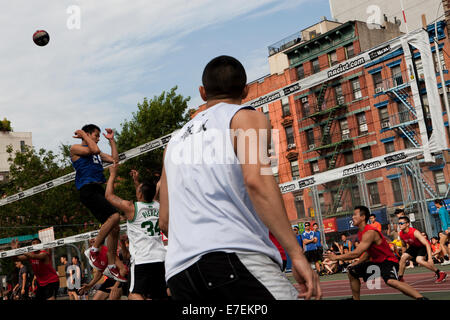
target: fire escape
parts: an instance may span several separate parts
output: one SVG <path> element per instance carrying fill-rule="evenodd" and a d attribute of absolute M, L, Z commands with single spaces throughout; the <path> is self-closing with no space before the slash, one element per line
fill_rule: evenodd
<path fill-rule="evenodd" d="M 381 125 L 384 130 L 393 130 L 399 136 L 408 140 L 413 148 L 421 147 L 418 138 L 413 126 L 418 123 L 417 114 L 414 106 L 410 102 L 412 98 L 409 90 L 410 84 L 409 82 L 404 82 L 402 73 L 398 73 L 393 75 L 392 79 L 383 80 L 383 87 L 379 90 L 381 94 L 385 94 L 392 100 L 399 103 L 402 107 L 403 111 L 389 117 L 388 121 L 383 121 Z M 413 176 L 418 179 L 427 193 L 434 199 L 439 197 L 439 196 L 432 186 L 431 182 L 427 180 L 423 174 L 418 174 L 412 167 L 410 163 L 397 165 L 404 171 L 402 172 L 406 175 Z M 411 194 L 409 193 L 408 198 L 407 202 L 411 202 Z"/>
<path fill-rule="evenodd" d="M 343 148 L 347 147 L 353 143 L 348 130 L 347 132 L 341 131 L 337 120 L 347 109 L 344 96 L 334 97 L 330 99 L 325 99 L 330 92 L 329 87 L 329 83 L 325 81 L 316 92 L 316 104 L 313 105 L 312 113 L 302 119 L 312 119 L 316 124 L 321 126 L 322 130 L 320 139 L 314 141 L 314 144 L 310 144 L 308 152 L 317 152 L 321 156 L 328 159 L 327 170 L 335 169 L 336 165 Z M 341 206 L 344 192 L 349 186 L 349 179 L 345 178 L 338 182 L 334 181 L 326 184 L 328 191 L 338 190 L 333 199 L 332 203 L 326 213 L 327 216 L 334 215 L 339 207 Z"/>

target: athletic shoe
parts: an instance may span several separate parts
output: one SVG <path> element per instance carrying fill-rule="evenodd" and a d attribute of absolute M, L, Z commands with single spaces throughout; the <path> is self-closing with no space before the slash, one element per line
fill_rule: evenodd
<path fill-rule="evenodd" d="M 435 282 L 436 283 L 440 283 L 444 282 L 447 276 L 447 273 L 446 272 L 442 272 L 442 270 L 439 274 L 439 276 Z"/>
<path fill-rule="evenodd" d="M 450 260 L 446 260 L 442 263 L 441 264 L 442 266 L 446 265 L 450 265 Z"/>
<path fill-rule="evenodd" d="M 107 265 L 107 261 L 101 259 L 99 251 L 95 252 L 93 252 L 89 247 L 84 253 L 88 260 L 88 261 L 92 268 L 94 268 L 103 272 L 105 269 Z"/>
<path fill-rule="evenodd" d="M 104 270 L 103 274 L 107 276 L 108 277 L 113 278 L 117 281 L 123 282 L 127 282 L 127 278 L 121 276 L 119 269 L 115 266 L 111 268 L 109 267 L 108 267 Z"/>
<path fill-rule="evenodd" d="M 405 282 L 404 277 L 399 278 L 401 277 L 399 277 L 398 281 L 403 282 Z"/>

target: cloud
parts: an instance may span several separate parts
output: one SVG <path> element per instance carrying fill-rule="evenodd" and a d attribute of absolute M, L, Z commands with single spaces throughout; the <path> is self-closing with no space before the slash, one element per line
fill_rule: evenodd
<path fill-rule="evenodd" d="M 3 3 L 0 18 L 8 33 L 0 49 L 2 76 L 0 80 L 0 118 L 6 117 L 11 120 L 14 131 L 33 132 L 33 144 L 37 147 L 56 151 L 60 143 L 76 143 L 72 136 L 74 131 L 87 123 L 94 123 L 103 128 L 112 127 L 116 128 L 136 110 L 136 104 L 145 97 L 161 93 L 155 91 L 171 62 L 165 57 L 177 53 L 179 58 L 186 45 L 182 42 L 186 36 L 212 26 L 225 23 L 237 18 L 252 15 L 266 15 L 290 7 L 293 2 L 286 0 L 229 0 L 225 1 L 209 0 L 170 0 L 162 1 L 132 0 L 71 0 L 30 2 L 26 0 L 17 0 Z M 263 75 L 266 52 L 263 57 L 255 52 L 247 57 L 249 78 Z M 79 6 L 81 12 L 80 29 L 69 30 L 66 24 L 70 15 L 66 9 L 72 5 Z M 50 43 L 45 47 L 36 47 L 30 39 L 36 29 L 46 29 L 50 35 Z M 178 77 L 183 77 L 183 70 L 178 70 Z M 192 103 L 202 102 L 195 96 Z M 302 1 L 295 1 L 296 5 Z"/>

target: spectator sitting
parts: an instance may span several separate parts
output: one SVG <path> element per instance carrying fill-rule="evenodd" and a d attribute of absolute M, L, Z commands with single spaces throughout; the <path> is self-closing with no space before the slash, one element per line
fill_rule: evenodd
<path fill-rule="evenodd" d="M 337 261 L 333 261 L 327 258 L 325 258 L 322 262 L 325 271 L 327 275 L 331 275 L 336 273 L 338 270 L 338 263 Z M 333 252 L 333 251 L 329 249 L 325 252 L 328 254 Z"/>
<path fill-rule="evenodd" d="M 444 255 L 440 246 L 439 240 L 437 237 L 433 237 L 431 240 L 432 256 L 434 264 L 441 263 L 444 261 Z"/>

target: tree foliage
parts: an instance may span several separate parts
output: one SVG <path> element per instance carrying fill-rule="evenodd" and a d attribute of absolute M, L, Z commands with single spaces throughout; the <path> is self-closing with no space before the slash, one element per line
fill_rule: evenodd
<path fill-rule="evenodd" d="M 138 111 L 132 113 L 132 119 L 124 121 L 121 125 L 121 131 L 117 135 L 117 144 L 120 153 L 171 133 L 180 128 L 190 119 L 187 104 L 191 97 L 184 98 L 183 96 L 176 93 L 177 87 L 173 87 L 169 92 L 164 92 L 158 96 L 154 96 L 151 100 L 144 98 L 142 103 L 137 104 Z M 162 161 L 163 149 L 161 148 L 129 160 L 124 163 L 119 170 L 119 174 L 122 178 L 121 182 L 117 187 L 117 192 L 126 199 L 131 199 L 135 197 L 135 190 L 129 175 L 130 170 L 134 169 L 139 171 L 141 179 L 158 180 L 162 167 Z"/>

